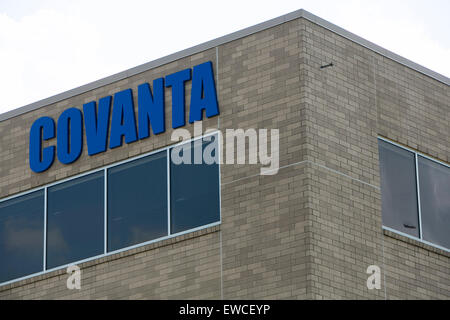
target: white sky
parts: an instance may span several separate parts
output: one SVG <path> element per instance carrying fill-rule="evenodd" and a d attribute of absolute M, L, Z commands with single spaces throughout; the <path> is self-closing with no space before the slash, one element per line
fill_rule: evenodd
<path fill-rule="evenodd" d="M 450 0 L 348 0 L 246 1 L 240 0 L 210 1 L 190 0 L 185 1 L 91 0 L 0 0 L 0 114 L 161 57 L 302 8 L 343 28 L 417 63 L 446 76 L 450 77 Z"/>

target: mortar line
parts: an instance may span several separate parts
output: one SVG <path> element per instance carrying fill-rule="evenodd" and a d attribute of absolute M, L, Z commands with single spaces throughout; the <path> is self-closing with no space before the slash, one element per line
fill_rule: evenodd
<path fill-rule="evenodd" d="M 377 190 L 380 190 L 380 187 L 374 185 L 363 181 L 359 179 L 350 176 L 346 174 L 336 170 L 309 160 L 304 160 L 298 162 L 282 166 L 278 169 L 268 170 L 265 172 L 276 172 L 279 170 L 293 166 L 298 165 L 305 163 L 309 163 L 334 173 L 345 177 L 349 179 L 371 187 Z M 222 183 L 222 185 L 226 185 L 239 181 L 252 178 L 257 176 L 261 176 L 261 174 L 256 174 L 249 176 L 240 178 L 229 182 Z"/>
<path fill-rule="evenodd" d="M 377 77 L 375 65 L 375 59 L 374 55 L 371 55 L 371 59 L 372 73 L 374 80 L 374 101 L 375 105 L 374 111 L 375 109 L 377 114 L 378 113 L 378 109 L 377 88 Z M 383 274 L 384 298 L 387 300 L 386 276 L 385 257 L 385 240 L 384 242 L 385 235 L 383 234 L 381 235 L 382 247 L 382 254 Z M 378 124 L 375 126 L 378 127 Z"/>

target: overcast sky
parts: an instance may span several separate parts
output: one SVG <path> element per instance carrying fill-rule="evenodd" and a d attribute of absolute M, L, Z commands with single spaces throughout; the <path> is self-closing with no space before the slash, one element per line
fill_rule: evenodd
<path fill-rule="evenodd" d="M 188 0 L 183 1 L 93 0 L 0 0 L 0 114 L 161 57 L 302 8 L 343 28 L 434 71 L 450 77 L 450 0 L 379 0 L 375 1 L 361 0 L 347 0 L 245 1 L 241 0 L 205 1 Z"/>

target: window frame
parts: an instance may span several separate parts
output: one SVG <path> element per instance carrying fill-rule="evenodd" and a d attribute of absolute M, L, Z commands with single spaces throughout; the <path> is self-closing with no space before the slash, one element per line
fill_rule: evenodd
<path fill-rule="evenodd" d="M 176 216 L 176 212 L 172 209 L 173 201 L 172 197 L 167 197 L 170 203 L 167 205 L 171 207 L 171 209 L 169 212 L 169 221 L 170 225 L 168 227 L 168 233 L 173 232 L 172 227 L 172 219 Z M 172 165 L 171 161 L 168 161 L 169 169 L 169 173 L 168 177 L 169 183 L 168 187 L 170 187 L 170 193 L 175 192 L 172 188 L 171 183 L 172 185 L 172 177 L 174 177 L 176 173 L 172 176 L 172 171 L 170 170 L 176 169 Z M 192 141 L 184 144 L 190 144 L 189 148 L 191 153 L 191 164 L 198 165 L 194 163 L 194 157 L 195 150 L 194 152 L 196 146 L 194 140 L 190 140 Z M 214 142 L 210 141 L 209 143 L 213 143 L 217 145 L 217 158 L 220 162 L 220 146 L 219 135 L 216 135 Z M 202 141 L 200 147 L 202 150 L 202 166 L 203 164 L 203 152 L 204 152 L 203 148 L 204 146 Z M 181 233 L 187 230 L 195 229 L 199 227 L 193 227 L 185 230 L 179 231 L 175 233 Z M 169 151 L 168 155 L 171 156 L 169 152 L 178 146 L 176 145 L 170 147 L 168 151 Z M 219 191 L 218 195 L 219 209 L 220 213 L 220 190 Z M 217 170 L 220 170 L 220 163 L 212 164 L 213 165 L 217 165 Z M 219 173 L 218 182 L 220 185 L 220 175 Z M 181 166 L 184 164 L 178 164 Z M 221 219 L 220 215 L 218 219 Z M 176 167 L 179 165 L 174 165 Z M 207 165 L 209 164 L 204 164 Z"/>
<path fill-rule="evenodd" d="M 415 240 L 419 242 L 436 248 L 442 250 L 446 252 L 450 252 L 450 248 L 447 248 L 431 242 L 427 241 L 423 239 L 422 228 L 422 220 L 420 192 L 419 165 L 418 167 L 419 156 L 434 162 L 448 168 L 450 171 L 450 165 L 444 162 L 424 154 L 408 147 L 402 145 L 380 136 L 378 136 L 377 140 L 380 140 L 410 152 L 414 154 L 415 175 L 416 181 L 416 185 L 415 185 L 417 197 L 418 216 L 419 226 L 419 237 L 416 237 L 403 232 L 384 225 L 382 220 L 382 229 L 392 232 L 411 239 Z M 381 173 L 380 178 L 381 180 Z M 380 192 L 381 194 L 381 187 Z"/>
<path fill-rule="evenodd" d="M 165 157 L 166 155 L 166 167 L 169 160 L 167 160 L 168 152 L 164 150 L 165 149 L 159 149 L 159 151 L 153 151 L 149 154 L 147 154 L 143 157 L 139 157 L 134 159 L 127 159 L 127 161 L 123 163 L 118 163 L 108 167 L 104 174 L 108 178 L 108 170 L 115 167 L 145 158 L 150 157 L 155 154 L 162 153 L 166 152 Z M 123 249 L 133 247 L 142 243 L 149 243 L 154 240 L 164 238 L 170 235 L 170 231 L 168 227 L 166 231 L 167 234 L 163 236 L 151 240 L 140 242 L 130 246 L 126 246 L 123 248 L 109 251 L 110 252 L 119 252 Z M 105 241 L 108 241 L 108 216 L 106 211 L 105 216 Z M 108 242 L 106 242 L 106 246 L 104 249 L 104 253 L 108 253 L 108 246 Z M 166 193 L 167 199 L 170 203 L 170 193 Z M 166 216 L 170 214 L 170 210 L 167 206 Z M 106 188 L 105 192 L 108 196 L 108 186 L 106 183 Z M 110 203 L 106 204 L 106 209 L 109 204 Z M 169 173 L 167 171 L 167 176 Z"/>
<path fill-rule="evenodd" d="M 45 215 L 46 199 L 46 195 L 45 191 L 41 188 L 40 188 L 27 192 L 23 192 L 19 194 L 16 196 L 7 197 L 7 198 L 1 200 L 0 203 L 7 202 L 7 201 L 16 199 L 35 193 L 42 191 L 42 202 L 43 200 L 42 207 L 43 211 L 40 213 L 44 216 L 43 219 L 42 223 L 43 228 L 42 232 L 42 236 L 45 237 L 46 233 L 45 220 L 46 222 Z M 41 273 L 46 270 L 43 268 L 45 261 L 42 261 L 42 263 L 40 266 L 41 271 L 35 272 L 37 273 Z M 44 258 L 46 255 L 45 247 L 42 248 L 42 254 Z M 2 283 L 7 283 L 11 282 L 16 281 L 14 278 L 13 280 L 9 280 Z M 23 278 L 28 276 L 23 276 L 19 278 Z M 1 282 L 0 285 L 2 284 Z"/>
<path fill-rule="evenodd" d="M 48 208 L 52 198 L 51 196 L 49 202 L 49 195 L 48 190 L 53 187 L 61 185 L 68 182 L 74 181 L 78 179 L 92 175 L 99 175 L 93 179 L 104 178 L 104 173 L 101 169 L 97 171 L 80 177 L 75 178 L 71 178 L 70 180 L 63 182 L 59 182 L 51 186 L 47 186 L 45 190 L 46 200 L 44 204 L 45 208 L 46 215 L 45 216 L 46 220 L 46 224 L 44 227 L 46 233 L 45 242 L 46 247 L 45 264 L 46 268 L 49 261 L 49 256 L 47 256 L 48 250 L 47 246 L 49 241 L 48 232 L 49 228 L 48 227 L 49 218 L 48 213 L 49 213 Z M 82 184 L 88 182 L 92 182 L 92 180 L 86 180 L 80 183 Z M 95 213 L 98 214 L 97 218 L 100 218 L 100 211 Z M 59 267 L 58 264 L 57 266 L 49 269 L 54 269 Z M 77 185 L 72 185 L 68 187 L 70 188 L 74 186 L 79 186 Z M 65 265 L 70 265 L 73 263 L 62 264 Z M 104 198 L 102 199 L 98 199 L 104 202 Z M 104 218 L 104 209 L 103 211 L 103 220 Z M 103 202 L 103 210 L 105 205 Z M 69 246 L 73 245 L 69 242 Z M 101 194 L 101 190 L 98 190 L 99 192 Z M 90 258 L 89 257 L 84 259 Z M 99 186 L 100 188 L 100 183 Z"/>
<path fill-rule="evenodd" d="M 170 149 L 175 147 L 201 139 L 209 136 L 216 135 L 219 147 L 218 149 L 219 155 L 218 159 L 221 159 L 220 149 L 221 141 L 221 135 L 218 129 L 197 137 L 193 137 L 186 141 L 177 142 L 155 150 L 98 168 L 91 170 L 60 180 L 0 199 L 0 203 L 9 200 L 38 191 L 44 190 L 44 237 L 43 242 L 44 246 L 43 255 L 43 271 L 0 283 L 1 286 L 31 278 L 75 265 L 112 255 L 176 237 L 193 232 L 222 224 L 221 182 L 221 162 L 218 163 L 219 213 L 219 220 L 215 222 L 186 230 L 176 233 L 171 233 L 170 226 L 170 222 L 171 211 L 170 204 L 171 200 L 170 183 Z M 162 237 L 133 245 L 112 251 L 107 252 L 108 230 L 107 220 L 108 218 L 108 184 L 108 169 L 114 167 L 164 151 L 166 152 L 167 166 L 167 206 L 168 234 Z M 48 188 L 59 184 L 99 172 L 103 172 L 104 182 L 104 246 L 102 254 L 76 261 L 49 269 L 47 269 L 46 261 L 47 251 L 47 226 Z"/>

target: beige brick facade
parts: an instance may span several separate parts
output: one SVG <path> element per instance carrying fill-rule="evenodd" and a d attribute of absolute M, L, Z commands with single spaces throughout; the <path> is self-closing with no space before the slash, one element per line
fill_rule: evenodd
<path fill-rule="evenodd" d="M 69 166 L 56 161 L 48 171 L 37 174 L 30 170 L 28 160 L 29 129 L 36 119 L 44 115 L 56 118 L 68 107 L 82 108 L 84 104 L 131 87 L 136 98 L 138 85 L 206 61 L 212 61 L 215 73 L 220 115 L 203 121 L 203 128 L 234 129 L 280 129 L 280 169 L 277 175 L 260 176 L 260 165 L 221 165 L 221 224 L 216 226 L 80 264 L 82 271 L 82 290 L 67 290 L 65 269 L 0 286 L 0 299 L 450 299 L 450 256 L 448 252 L 382 229 L 380 181 L 377 137 L 382 136 L 445 162 L 450 162 L 450 91 L 448 85 L 390 59 L 303 17 L 299 17 L 175 60 L 143 72 L 0 122 L 0 194 L 2 198 L 145 153 L 171 144 L 171 91 L 166 89 L 166 132 L 90 157 L 84 144 L 82 156 Z M 383 278 L 381 290 L 367 290 L 368 265 L 380 265 Z M 188 112 L 190 85 L 189 81 L 186 88 Z M 332 61 L 333 67 L 319 68 Z M 185 126 L 193 133 L 193 124 Z"/>

